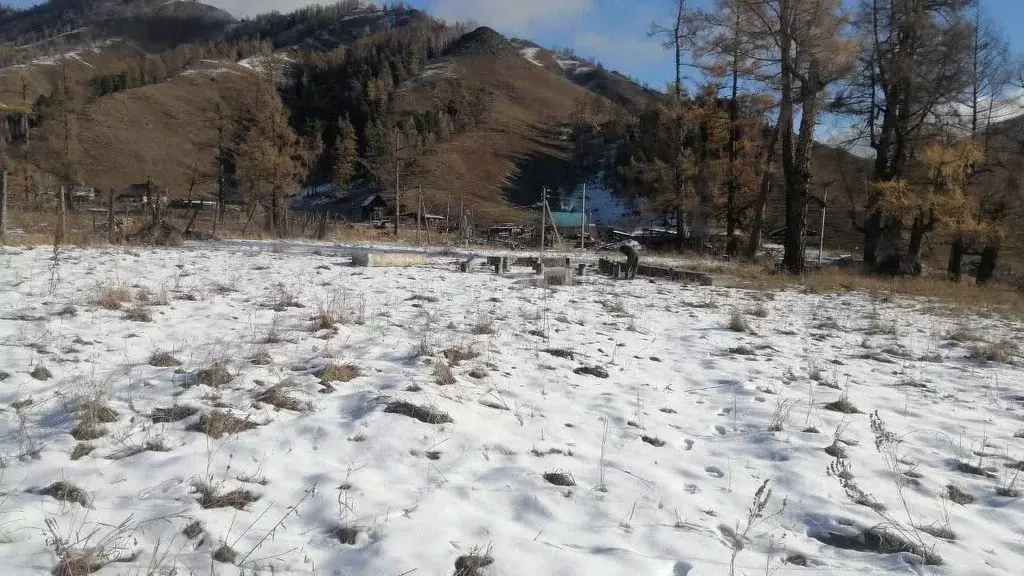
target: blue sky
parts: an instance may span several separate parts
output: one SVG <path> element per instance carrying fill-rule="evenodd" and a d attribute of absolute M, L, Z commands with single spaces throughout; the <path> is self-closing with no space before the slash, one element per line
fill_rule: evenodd
<path fill-rule="evenodd" d="M 493 27 L 508 35 L 524 37 L 546 46 L 572 47 L 583 56 L 596 58 L 608 67 L 633 76 L 655 87 L 662 88 L 673 75 L 671 56 L 646 34 L 652 20 L 666 21 L 671 15 L 673 0 L 405 0 L 408 4 L 422 8 L 449 21 L 471 19 Z M 981 0 L 983 9 L 1006 31 L 1015 52 L 1024 54 L 1024 37 L 1009 33 L 1024 28 L 1024 0 Z M 276 9 L 284 11 L 312 2 L 308 0 L 204 0 L 240 16 Z M 21 6 L 36 4 L 38 0 L 0 0 L 5 3 Z M 714 0 L 689 0 L 692 6 L 709 6 Z"/>

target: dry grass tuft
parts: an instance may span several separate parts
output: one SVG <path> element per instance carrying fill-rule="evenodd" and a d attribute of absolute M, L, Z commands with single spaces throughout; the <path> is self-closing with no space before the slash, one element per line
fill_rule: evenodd
<path fill-rule="evenodd" d="M 347 383 L 363 375 L 359 367 L 351 363 L 339 364 L 330 363 L 316 373 L 316 377 L 320 379 L 322 383 L 333 382 Z"/>
<path fill-rule="evenodd" d="M 155 423 L 169 423 L 181 421 L 194 415 L 200 410 L 196 408 L 188 406 L 175 405 L 168 408 L 154 408 L 151 415 L 151 420 Z"/>
<path fill-rule="evenodd" d="M 1001 340 L 1001 341 L 979 345 L 972 348 L 970 355 L 973 359 L 980 360 L 1009 365 L 1015 364 L 1017 357 L 1021 354 L 1019 346 L 1014 342 L 1010 340 Z"/>
<path fill-rule="evenodd" d="M 103 569 L 108 563 L 95 551 L 90 550 L 82 552 L 66 552 L 66 555 L 50 573 L 54 576 L 86 576 Z"/>
<path fill-rule="evenodd" d="M 147 306 L 140 303 L 133 306 L 126 311 L 123 318 L 130 321 L 141 322 L 151 322 L 153 319 L 151 309 Z"/>
<path fill-rule="evenodd" d="M 203 530 L 202 521 L 196 520 L 189 523 L 182 531 L 182 533 L 187 539 L 192 540 L 196 538 L 202 534 Z"/>
<path fill-rule="evenodd" d="M 119 310 L 123 304 L 131 301 L 133 296 L 129 287 L 124 284 L 98 286 L 97 292 L 91 300 L 93 304 L 108 310 Z"/>
<path fill-rule="evenodd" d="M 730 331 L 744 333 L 749 333 L 753 331 L 748 321 L 744 315 L 738 311 L 734 311 L 731 315 L 727 327 Z"/>
<path fill-rule="evenodd" d="M 493 564 L 494 560 L 488 550 L 485 554 L 473 553 L 461 556 L 456 559 L 454 576 L 484 576 L 483 569 Z"/>
<path fill-rule="evenodd" d="M 214 439 L 218 439 L 226 435 L 231 435 L 241 433 L 258 427 L 258 425 L 246 419 L 244 420 L 222 411 L 215 411 L 209 414 L 203 415 L 197 423 L 187 428 L 187 430 L 202 433 Z"/>
<path fill-rule="evenodd" d="M 70 456 L 70 460 L 76 461 L 88 455 L 94 451 L 95 446 L 89 444 L 83 443 L 77 443 Z"/>
<path fill-rule="evenodd" d="M 285 382 L 272 387 L 256 396 L 255 401 L 271 405 L 279 409 L 300 412 L 307 411 L 311 409 L 310 403 L 296 397 L 297 386 L 293 383 L 289 382 Z"/>
<path fill-rule="evenodd" d="M 49 496 L 61 501 L 75 503 L 87 508 L 91 507 L 91 498 L 87 492 L 70 483 L 63 481 L 59 481 L 50 485 L 39 492 L 42 495 Z"/>
<path fill-rule="evenodd" d="M 551 484 L 562 487 L 571 487 L 576 486 L 575 480 L 571 473 L 563 471 L 553 471 L 551 472 L 547 472 L 542 475 L 544 479 Z"/>
<path fill-rule="evenodd" d="M 491 335 L 495 334 L 494 324 L 493 320 L 489 319 L 483 319 L 475 324 L 471 328 L 471 333 L 474 335 Z"/>
<path fill-rule="evenodd" d="M 37 380 L 42 381 L 48 380 L 53 377 L 52 372 L 47 368 L 41 364 L 36 366 L 30 374 L 31 377 Z"/>
<path fill-rule="evenodd" d="M 253 365 L 262 366 L 271 364 L 273 361 L 272 357 L 266 349 L 260 348 L 253 353 L 249 360 Z"/>
<path fill-rule="evenodd" d="M 459 366 L 464 361 L 475 359 L 479 354 L 470 347 L 462 346 L 455 346 L 447 349 L 442 352 L 443 357 L 449 362 L 450 366 L 455 367 Z"/>
<path fill-rule="evenodd" d="M 158 367 L 176 367 L 181 365 L 181 363 L 172 353 L 165 351 L 156 351 L 151 354 L 148 362 L 151 366 Z"/>
<path fill-rule="evenodd" d="M 213 554 L 213 559 L 218 562 L 225 563 L 233 563 L 237 557 L 237 553 L 232 548 L 225 544 L 220 546 Z"/>
<path fill-rule="evenodd" d="M 453 421 L 449 414 L 433 407 L 416 405 L 405 401 L 395 401 L 388 404 L 384 410 L 385 413 L 398 414 L 407 416 L 428 424 L 439 424 L 452 423 Z"/>
<path fill-rule="evenodd" d="M 558 348 L 549 348 L 542 351 L 556 357 L 569 360 L 575 360 L 575 352 L 571 350 Z"/>
<path fill-rule="evenodd" d="M 196 375 L 196 383 L 216 388 L 226 385 L 233 380 L 234 376 L 228 369 L 226 363 L 222 361 L 215 361 L 210 367 L 199 371 Z"/>
<path fill-rule="evenodd" d="M 957 486 L 950 484 L 952 485 L 947 485 L 947 494 L 950 500 L 955 503 L 964 506 L 972 503 L 975 501 L 975 497 Z"/>
<path fill-rule="evenodd" d="M 606 369 L 600 366 L 581 366 L 574 370 L 574 374 L 595 376 L 594 377 L 606 379 L 610 376 Z"/>
<path fill-rule="evenodd" d="M 442 361 L 439 361 L 435 363 L 433 374 L 434 379 L 437 384 L 441 386 L 454 385 L 457 381 L 451 369 L 448 364 Z"/>
<path fill-rule="evenodd" d="M 202 508 L 207 509 L 227 508 L 230 507 L 239 510 L 244 510 L 247 505 L 259 500 L 260 496 L 243 489 L 238 489 L 223 493 L 219 493 L 214 487 L 204 485 L 196 487 L 199 494 L 198 501 Z"/>

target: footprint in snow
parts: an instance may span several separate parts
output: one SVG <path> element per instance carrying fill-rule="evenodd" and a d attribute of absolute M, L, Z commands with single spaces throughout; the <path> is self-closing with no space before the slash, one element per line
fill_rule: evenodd
<path fill-rule="evenodd" d="M 693 565 L 687 562 L 679 561 L 674 564 L 673 569 L 671 576 L 688 576 L 693 568 Z"/>
<path fill-rule="evenodd" d="M 685 446 L 685 450 L 687 451 L 692 450 L 694 444 L 694 440 L 690 439 L 686 439 L 685 441 L 684 439 Z"/>
<path fill-rule="evenodd" d="M 720 435 L 726 435 L 727 431 L 724 425 L 716 425 L 715 428 L 716 432 Z"/>
<path fill-rule="evenodd" d="M 705 468 L 705 471 L 711 476 L 715 478 L 723 478 L 725 474 L 721 469 L 715 466 L 710 466 Z"/>

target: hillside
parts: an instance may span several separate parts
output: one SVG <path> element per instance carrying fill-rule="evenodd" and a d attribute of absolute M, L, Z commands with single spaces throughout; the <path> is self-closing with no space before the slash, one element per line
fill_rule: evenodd
<path fill-rule="evenodd" d="M 214 196 L 217 122 L 235 117 L 236 92 L 255 80 L 252 54 L 272 49 L 285 66 L 278 86 L 303 145 L 320 143 L 303 184 L 331 182 L 338 118 L 349 117 L 355 129 L 360 160 L 356 177 L 376 183 L 390 199 L 394 194 L 394 159 L 387 156 L 396 128 L 415 151 L 403 154 L 401 180 L 408 208 L 413 194 L 422 189 L 427 211 L 452 215 L 463 204 L 477 223 L 529 219 L 543 188 L 569 195 L 587 181 L 592 190 L 618 190 L 602 181 L 618 168 L 585 166 L 580 163 L 572 126 L 581 101 L 595 101 L 609 117 L 628 118 L 662 97 L 627 77 L 565 51 L 553 52 L 527 40 L 506 38 L 491 29 L 446 25 L 417 10 L 400 7 L 382 10 L 351 3 L 310 7 L 288 14 L 270 14 L 236 22 L 228 14 L 194 2 L 52 2 L 27 10 L 4 13 L 7 38 L 23 38 L 43 22 L 69 22 L 54 35 L 16 48 L 13 63 L 0 71 L 0 114 L 30 113 L 32 120 L 31 141 L 13 145 L 9 161 L 43 181 L 63 172 L 63 128 L 58 115 L 60 77 L 67 72 L 80 86 L 80 98 L 74 106 L 77 172 L 83 182 L 103 189 L 120 188 L 150 176 L 175 195 L 185 195 L 198 173 L 197 192 Z M 858 195 L 863 166 L 848 154 L 818 154 L 814 168 L 821 180 L 844 180 L 834 188 L 825 230 L 829 244 L 852 250 L 859 241 L 846 212 L 846 184 Z M 171 19 L 179 23 L 174 34 L 138 41 L 146 27 Z M 773 197 L 768 208 L 768 231 L 781 225 L 779 202 Z M 369 159 L 375 140 L 386 139 L 379 158 Z M 851 169 L 840 178 L 839 159 Z"/>

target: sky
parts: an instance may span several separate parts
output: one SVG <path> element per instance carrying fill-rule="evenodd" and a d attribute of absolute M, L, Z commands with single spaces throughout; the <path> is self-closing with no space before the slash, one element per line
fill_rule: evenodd
<path fill-rule="evenodd" d="M 663 88 L 673 75 L 671 55 L 655 40 L 647 36 L 652 21 L 668 21 L 671 17 L 674 0 L 405 0 L 407 4 L 425 9 L 433 15 L 451 22 L 472 20 L 495 28 L 506 35 L 527 38 L 547 47 L 571 47 L 584 57 L 595 58 L 609 68 L 628 74 L 655 88 Z M 1016 35 L 1015 31 L 1024 29 L 1024 0 L 981 0 L 983 10 L 1005 30 L 1015 53 L 1024 55 L 1024 35 Z M 315 2 L 309 0 L 204 0 L 240 17 L 276 9 L 286 11 Z M 0 0 L 0 2 L 21 6 L 36 4 L 39 0 Z M 687 0 L 691 6 L 708 7 L 715 0 Z"/>

